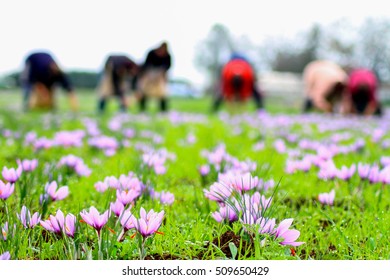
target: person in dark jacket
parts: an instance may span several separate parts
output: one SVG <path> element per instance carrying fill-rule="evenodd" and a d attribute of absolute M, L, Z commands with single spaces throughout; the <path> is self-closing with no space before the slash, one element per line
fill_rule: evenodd
<path fill-rule="evenodd" d="M 164 112 L 168 110 L 167 97 L 168 93 L 166 87 L 168 79 L 167 75 L 168 71 L 171 67 L 171 56 L 168 49 L 168 44 L 164 41 L 160 46 L 156 48 L 149 51 L 145 60 L 142 66 L 139 74 L 137 83 L 137 87 L 139 94 L 139 100 L 140 110 L 142 111 L 146 110 L 147 102 L 149 98 L 155 98 L 159 100 L 160 104 L 160 111 Z"/>
<path fill-rule="evenodd" d="M 73 87 L 65 73 L 60 68 L 52 56 L 52 55 L 46 52 L 34 52 L 27 56 L 23 70 L 21 74 L 21 82 L 23 89 L 23 106 L 24 110 L 36 108 L 47 109 L 55 109 L 55 104 L 54 95 L 55 87 L 59 85 L 68 93 L 71 109 L 76 112 L 78 105 L 77 99 Z"/>
<path fill-rule="evenodd" d="M 98 89 L 100 96 L 98 104 L 98 111 L 101 112 L 105 111 L 107 100 L 109 97 L 113 96 L 117 98 L 119 102 L 120 106 L 120 110 L 123 112 L 127 110 L 128 106 L 126 96 L 126 90 L 128 86 L 128 82 L 132 80 L 137 75 L 138 69 L 138 65 L 131 59 L 125 55 L 110 55 L 106 60 L 103 73 L 99 85 L 99 89 Z"/>
<path fill-rule="evenodd" d="M 254 99 L 257 109 L 261 109 L 264 107 L 263 100 L 263 95 L 257 84 L 256 74 L 253 67 L 244 56 L 237 54 L 233 54 L 229 61 L 222 67 L 218 92 L 213 104 L 213 111 L 217 111 L 224 101 L 231 102 L 237 102 L 242 103 L 246 102 L 250 98 Z"/>

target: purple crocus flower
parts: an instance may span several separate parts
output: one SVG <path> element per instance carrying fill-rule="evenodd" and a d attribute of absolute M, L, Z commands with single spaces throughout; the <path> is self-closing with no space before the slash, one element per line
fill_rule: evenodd
<path fill-rule="evenodd" d="M 349 168 L 343 165 L 341 169 L 337 171 L 337 177 L 342 180 L 347 181 L 352 177 L 356 170 L 356 166 L 354 165 L 353 165 Z"/>
<path fill-rule="evenodd" d="M 120 190 L 118 189 L 116 193 L 117 200 L 120 201 L 123 205 L 127 205 L 135 201 L 141 194 L 141 190 L 132 189 L 128 189 Z"/>
<path fill-rule="evenodd" d="M 284 240 L 279 243 L 282 245 L 290 245 L 295 247 L 301 245 L 305 242 L 295 242 L 295 240 L 299 237 L 300 233 L 299 231 L 294 229 L 290 230 L 289 228 L 294 220 L 291 218 L 290 219 L 286 219 L 282 221 L 276 229 L 275 232 L 275 238 L 281 238 Z"/>
<path fill-rule="evenodd" d="M 275 225 L 276 223 L 274 218 L 271 219 L 263 217 L 261 217 L 256 220 L 255 224 L 259 225 L 258 232 L 261 234 L 273 234 L 275 231 Z"/>
<path fill-rule="evenodd" d="M 390 184 L 390 166 L 388 166 L 386 167 L 380 171 L 379 176 L 379 181 L 384 184 Z"/>
<path fill-rule="evenodd" d="M 174 194 L 173 194 L 169 192 L 162 191 L 159 195 L 159 197 L 161 204 L 169 205 L 173 204 L 173 203 L 175 199 Z"/>
<path fill-rule="evenodd" d="M 78 164 L 83 161 L 82 159 L 72 154 L 69 154 L 71 155 L 64 156 L 61 158 L 58 164 L 58 166 L 61 166 L 65 165 L 69 167 L 73 168 Z"/>
<path fill-rule="evenodd" d="M 335 196 L 335 190 L 333 190 L 328 193 L 321 193 L 318 195 L 318 199 L 321 204 L 326 205 L 333 205 Z"/>
<path fill-rule="evenodd" d="M 65 224 L 64 231 L 67 236 L 70 237 L 74 238 L 75 231 L 76 227 L 76 217 L 72 214 L 68 214 L 65 218 Z"/>
<path fill-rule="evenodd" d="M 329 160 L 324 162 L 320 165 L 320 169 L 318 173 L 318 177 L 321 179 L 326 180 L 331 180 L 335 178 L 337 174 L 338 171 L 333 162 L 334 161 Z"/>
<path fill-rule="evenodd" d="M 82 162 L 81 162 L 75 166 L 74 169 L 74 170 L 78 176 L 84 177 L 88 177 L 92 172 L 90 168 L 85 164 Z"/>
<path fill-rule="evenodd" d="M 218 177 L 221 184 L 229 186 L 229 188 L 233 189 L 239 192 L 248 191 L 254 188 L 258 185 L 259 181 L 258 177 L 252 177 L 250 173 L 240 174 L 229 172 L 224 174 L 220 173 Z"/>
<path fill-rule="evenodd" d="M 259 192 L 255 192 L 250 198 L 250 199 L 249 203 L 246 203 L 247 208 L 249 206 L 250 206 L 256 210 L 260 210 L 264 211 L 264 210 L 269 208 L 271 204 L 272 200 L 272 197 L 271 197 L 267 199 L 263 194 L 262 196 Z"/>
<path fill-rule="evenodd" d="M 82 218 L 86 223 L 94 228 L 97 232 L 100 237 L 100 232 L 103 227 L 107 222 L 110 215 L 110 212 L 107 210 L 102 214 L 99 213 L 97 209 L 93 206 L 91 206 L 88 213 L 85 209 L 80 214 Z"/>
<path fill-rule="evenodd" d="M 278 153 L 282 153 L 281 154 L 286 152 L 287 148 L 284 140 L 282 139 L 277 139 L 274 141 L 274 145 L 273 145 L 275 149 Z"/>
<path fill-rule="evenodd" d="M 368 177 L 369 182 L 372 184 L 378 183 L 380 180 L 380 171 L 378 166 L 376 165 L 375 165 L 371 167 L 370 170 Z"/>
<path fill-rule="evenodd" d="M 60 236 L 64 233 L 65 234 L 69 237 L 74 237 L 76 221 L 76 218 L 73 214 L 69 214 L 65 217 L 62 211 L 58 209 L 55 216 L 51 215 L 50 216 L 48 220 L 44 221 L 40 221 L 41 226 L 45 228 L 47 230 L 56 234 Z"/>
<path fill-rule="evenodd" d="M 100 182 L 95 183 L 94 188 L 95 186 L 95 188 L 98 192 L 103 193 L 108 189 L 108 185 L 104 182 L 98 181 Z"/>
<path fill-rule="evenodd" d="M 123 212 L 120 217 L 120 222 L 125 232 L 131 229 L 136 227 L 137 221 L 137 220 L 130 211 L 130 210 L 126 209 L 128 210 L 123 211 Z"/>
<path fill-rule="evenodd" d="M 120 186 L 119 180 L 115 177 L 113 176 L 109 176 L 104 179 L 104 182 L 108 187 L 118 189 Z"/>
<path fill-rule="evenodd" d="M 10 260 L 11 257 L 9 252 L 7 251 L 5 252 L 4 253 L 0 255 L 0 260 Z"/>
<path fill-rule="evenodd" d="M 140 234 L 145 238 L 146 238 L 156 233 L 160 226 L 164 217 L 164 211 L 158 212 L 153 211 L 155 210 L 150 210 L 147 214 L 145 210 L 145 209 L 141 207 L 140 212 L 140 219 L 137 219 L 135 226 L 135 227 Z"/>
<path fill-rule="evenodd" d="M 40 221 L 40 214 L 37 212 L 35 212 L 31 217 L 31 214 L 29 210 L 28 210 L 26 206 L 23 206 L 21 210 L 20 216 L 18 213 L 17 216 L 18 218 L 21 222 L 25 228 L 34 228 Z"/>
<path fill-rule="evenodd" d="M 111 202 L 110 205 L 110 210 L 116 215 L 114 216 L 120 217 L 120 216 L 122 213 L 124 209 L 124 205 L 121 201 L 117 200 L 115 202 Z"/>
<path fill-rule="evenodd" d="M 197 139 L 195 135 L 193 133 L 189 133 L 186 138 L 187 143 L 189 144 L 193 144 L 195 143 Z"/>
<path fill-rule="evenodd" d="M 66 186 L 60 187 L 57 191 L 58 186 L 56 181 L 52 181 L 54 182 L 48 183 L 46 184 L 45 189 L 46 192 L 50 197 L 53 201 L 57 201 L 62 200 L 68 196 L 69 192 L 68 186 Z"/>
<path fill-rule="evenodd" d="M 2 227 L 1 228 L 1 233 L 0 238 L 4 240 L 5 242 L 7 239 L 9 230 L 8 227 L 8 222 L 5 222 L 4 226 Z"/>
<path fill-rule="evenodd" d="M 23 171 L 26 172 L 31 172 L 35 170 L 37 168 L 38 164 L 38 160 L 36 159 L 29 160 L 27 159 L 21 160 L 23 161 L 18 160 L 18 165 L 21 166 Z"/>
<path fill-rule="evenodd" d="M 149 152 L 151 153 L 147 153 L 143 154 L 142 159 L 143 157 L 143 162 L 149 167 L 153 167 L 154 170 L 156 174 L 160 175 L 165 173 L 166 172 L 166 168 L 164 165 L 166 161 L 167 157 L 167 155 L 162 154 L 164 153 L 154 152 Z"/>
<path fill-rule="evenodd" d="M 219 182 L 216 182 L 210 186 L 210 190 L 204 190 L 204 193 L 206 197 L 207 198 L 214 201 L 220 202 L 224 202 L 231 194 L 233 190 L 232 191 L 232 187 L 226 185 Z"/>
<path fill-rule="evenodd" d="M 222 221 L 233 222 L 239 220 L 237 215 L 235 210 L 234 212 L 234 209 L 227 205 L 225 206 L 221 206 L 219 210 L 213 213 L 212 212 L 212 217 L 219 223 L 224 222 Z"/>
<path fill-rule="evenodd" d="M 4 182 L 0 180 L 0 199 L 4 200 L 8 199 L 13 192 L 14 192 L 14 184 L 8 183 L 4 184 Z"/>
<path fill-rule="evenodd" d="M 358 173 L 361 179 L 367 179 L 369 175 L 371 166 L 368 164 L 366 164 L 358 163 Z"/>
<path fill-rule="evenodd" d="M 210 170 L 210 166 L 208 165 L 203 165 L 199 167 L 199 173 L 202 175 L 200 176 L 205 176 L 209 174 Z"/>
<path fill-rule="evenodd" d="M 22 167 L 20 166 L 19 165 L 17 169 L 13 168 L 8 169 L 7 167 L 3 167 L 2 174 L 2 175 L 4 179 L 12 184 L 16 182 L 18 180 L 22 173 Z"/>
<path fill-rule="evenodd" d="M 269 180 L 265 182 L 264 181 L 263 187 L 264 191 L 266 191 L 274 187 L 275 185 L 275 181 L 272 179 Z"/>
<path fill-rule="evenodd" d="M 45 229 L 58 235 L 62 235 L 63 229 L 64 229 L 65 219 L 63 212 L 61 210 L 57 210 L 56 214 L 55 216 L 51 215 L 50 216 L 48 220 L 44 221 L 40 221 L 41 226 L 45 228 Z"/>

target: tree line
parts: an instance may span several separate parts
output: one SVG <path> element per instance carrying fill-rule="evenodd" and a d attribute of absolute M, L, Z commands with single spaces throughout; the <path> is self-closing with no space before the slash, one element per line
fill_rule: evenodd
<path fill-rule="evenodd" d="M 100 73 L 91 71 L 68 71 L 67 74 L 72 83 L 76 88 L 89 89 L 95 89 L 98 83 Z M 21 87 L 20 80 L 20 72 L 16 71 L 5 76 L 0 83 L 0 87 L 14 87 Z"/>
<path fill-rule="evenodd" d="M 271 71 L 289 72 L 301 74 L 306 65 L 310 62 L 317 59 L 329 59 L 339 64 L 347 70 L 356 67 L 367 67 L 375 72 L 382 83 L 390 84 L 390 18 L 366 18 L 359 26 L 355 26 L 345 19 L 341 19 L 326 26 L 318 24 L 314 24 L 292 38 L 271 37 L 260 45 L 255 45 L 245 37 L 235 38 L 224 25 L 217 24 L 212 27 L 208 35 L 197 47 L 197 52 L 195 60 L 196 66 L 207 74 L 209 86 L 213 87 L 217 82 L 220 70 L 228 55 L 234 52 L 240 52 L 244 54 L 250 59 L 256 70 L 261 71 Z"/>

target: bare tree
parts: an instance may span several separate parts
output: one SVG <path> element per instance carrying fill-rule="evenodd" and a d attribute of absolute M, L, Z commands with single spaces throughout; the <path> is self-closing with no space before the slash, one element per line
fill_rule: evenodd
<path fill-rule="evenodd" d="M 274 55 L 270 62 L 271 62 L 272 69 L 276 71 L 287 72 L 301 73 L 306 65 L 313 60 L 317 59 L 319 50 L 321 43 L 321 35 L 322 33 L 320 25 L 313 25 L 311 29 L 303 35 L 292 41 L 283 42 L 276 48 L 277 50 Z"/>
<path fill-rule="evenodd" d="M 359 33 L 360 39 L 357 43 L 357 54 L 361 65 L 369 68 L 373 70 L 381 81 L 390 81 L 390 19 L 376 19 L 368 18 L 363 24 Z"/>
<path fill-rule="evenodd" d="M 212 28 L 206 39 L 200 43 L 197 47 L 197 51 L 195 59 L 195 63 L 198 68 L 206 73 L 209 80 L 209 85 L 211 90 L 214 91 L 218 81 L 221 68 L 224 63 L 233 51 L 234 49 L 233 40 L 227 28 L 220 24 L 215 24 Z"/>

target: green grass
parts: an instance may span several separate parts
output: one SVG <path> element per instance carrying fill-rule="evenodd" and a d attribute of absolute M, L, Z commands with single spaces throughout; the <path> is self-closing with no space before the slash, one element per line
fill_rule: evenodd
<path fill-rule="evenodd" d="M 39 158 L 39 168 L 16 184 L 15 192 L 6 202 L 0 201 L 0 228 L 7 222 L 10 226 L 6 242 L 0 238 L 0 254 L 9 250 L 13 259 L 98 259 L 96 232 L 84 223 L 78 222 L 75 239 L 57 237 L 38 226 L 33 229 L 24 229 L 16 216 L 23 204 L 33 212 L 43 212 L 38 199 L 48 181 L 62 179 L 60 186 L 68 185 L 71 193 L 65 200 L 51 203 L 44 218 L 60 209 L 66 214 L 73 213 L 80 220 L 79 212 L 93 205 L 101 212 L 109 207 L 109 203 L 115 200 L 115 192 L 98 193 L 93 185 L 107 176 L 119 176 L 132 171 L 159 191 L 171 191 L 175 196 L 175 202 L 170 206 L 165 206 L 147 197 L 142 197 L 131 210 L 138 217 L 140 207 L 165 211 L 165 218 L 159 234 L 147 240 L 146 247 L 148 256 L 184 259 L 224 259 L 229 257 L 217 246 L 208 246 L 209 242 L 219 238 L 229 230 L 241 237 L 241 243 L 249 238 L 243 231 L 240 224 L 218 224 L 210 214 L 218 208 L 216 203 L 206 199 L 203 193 L 216 179 L 216 174 L 212 174 L 204 185 L 198 172 L 198 167 L 208 162 L 201 155 L 202 149 L 213 150 L 219 143 L 224 143 L 229 154 L 241 160 L 250 159 L 257 163 L 257 170 L 251 174 L 267 180 L 273 179 L 280 184 L 273 198 L 274 211 L 272 216 L 279 222 L 287 218 L 295 218 L 292 227 L 302 232 L 298 240 L 306 243 L 295 249 L 295 257 L 290 249 L 268 238 L 265 246 L 259 246 L 258 235 L 245 254 L 239 249 L 238 259 L 332 259 L 336 260 L 353 259 L 390 259 L 390 241 L 387 235 L 390 225 L 390 194 L 388 186 L 372 185 L 360 182 L 356 174 L 350 182 L 336 180 L 328 182 L 317 179 L 316 170 L 286 174 L 284 170 L 287 156 L 276 153 L 273 147 L 276 131 L 293 132 L 302 136 L 307 125 L 298 123 L 290 129 L 282 126 L 274 128 L 256 127 L 241 119 L 235 125 L 242 130 L 242 134 L 235 134 L 231 126 L 222 120 L 220 114 L 210 114 L 210 98 L 197 100 L 175 99 L 170 100 L 170 110 L 190 113 L 181 117 L 203 115 L 202 121 L 172 124 L 167 117 L 158 114 L 153 100 L 145 119 L 132 119 L 123 123 L 123 128 L 132 128 L 138 133 L 144 130 L 153 131 L 162 137 L 162 143 L 158 144 L 139 136 L 129 140 L 132 146 L 120 148 L 115 156 L 107 157 L 100 151 L 90 148 L 86 143 L 81 147 L 56 147 L 35 152 L 31 146 L 23 145 L 23 137 L 0 137 L 0 158 L 3 166 L 16 167 L 16 159 Z M 121 131 L 114 132 L 107 129 L 107 124 L 116 113 L 118 106 L 116 100 L 110 100 L 108 111 L 104 116 L 96 116 L 97 96 L 91 91 L 79 91 L 80 111 L 75 114 L 68 114 L 69 107 L 65 96 L 60 96 L 58 112 L 51 114 L 36 112 L 20 112 L 20 92 L 16 91 L 0 92 L 1 131 L 14 131 L 23 136 L 30 131 L 34 131 L 40 136 L 52 138 L 55 133 L 61 130 L 85 129 L 82 120 L 87 117 L 97 120 L 104 134 L 122 139 Z M 117 242 L 116 238 L 122 228 L 112 216 L 102 232 L 103 259 L 139 259 L 137 240 L 128 234 L 124 242 Z M 176 155 L 176 159 L 167 163 L 168 173 L 158 176 L 140 166 L 141 154 L 133 145 L 138 142 L 142 142 L 158 148 L 165 148 Z M 355 138 L 364 137 L 368 145 L 361 154 L 336 155 L 335 160 L 338 166 L 361 162 L 372 163 L 379 160 L 383 150 L 368 137 L 350 129 Z M 74 173 L 65 174 L 64 170 L 54 167 L 61 157 L 72 153 L 82 158 L 92 170 L 90 177 L 79 177 Z M 276 119 L 279 113 L 287 113 L 293 116 L 299 112 L 299 102 L 291 103 L 269 97 L 265 107 Z M 336 203 L 334 207 L 320 205 L 316 199 L 319 193 L 328 191 L 336 189 Z M 264 136 L 265 149 L 256 152 L 251 147 Z M 197 140 L 193 145 L 182 144 L 189 133 L 193 133 Z M 312 140 L 325 139 L 330 133 L 317 133 L 308 136 Z M 247 105 L 249 118 L 256 118 L 254 106 Z M 20 202 L 20 188 L 27 187 L 28 195 Z M 129 113 L 133 116 L 137 116 L 136 104 L 132 104 Z M 46 163 L 55 168 L 48 173 L 44 171 Z M 244 112 L 244 108 L 235 108 L 236 116 L 241 116 L 236 112 Z M 379 124 L 366 123 L 370 128 Z M 222 110 L 233 110 L 226 105 Z M 267 197 L 273 194 L 271 190 L 266 193 Z"/>

